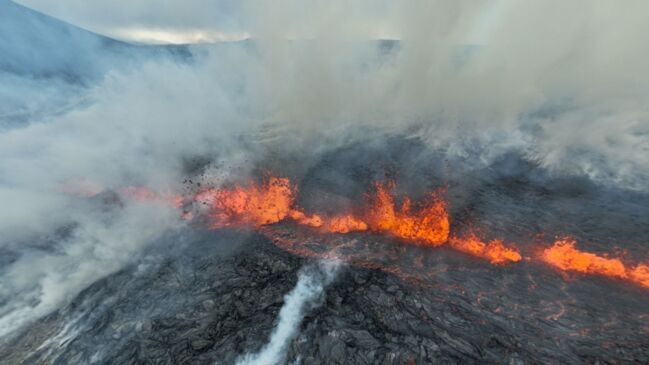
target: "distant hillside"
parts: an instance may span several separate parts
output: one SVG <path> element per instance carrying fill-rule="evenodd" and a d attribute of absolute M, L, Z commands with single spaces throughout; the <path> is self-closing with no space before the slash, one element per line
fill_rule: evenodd
<path fill-rule="evenodd" d="M 0 0 L 0 71 L 21 75 L 29 75 L 33 77 L 60 77 L 69 81 L 82 81 L 99 76 L 108 68 L 146 56 L 159 55 L 186 58 L 192 57 L 185 46 L 141 46 L 118 41 L 83 29 L 7 0 Z"/>
<path fill-rule="evenodd" d="M 149 59 L 162 59 L 167 58 L 182 62 L 192 61 L 192 54 L 187 46 L 159 46 L 137 45 L 119 41 L 88 31 L 7 0 L 0 0 L 0 131 L 23 126 L 63 114 L 85 102 L 83 96 L 86 88 L 101 80 L 104 74 L 110 70 L 134 68 Z"/>

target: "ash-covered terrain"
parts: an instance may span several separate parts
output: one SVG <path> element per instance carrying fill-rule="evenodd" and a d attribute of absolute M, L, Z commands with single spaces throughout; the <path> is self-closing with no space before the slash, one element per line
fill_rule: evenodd
<path fill-rule="evenodd" d="M 649 364 L 649 92 L 647 3 L 571 2 L 383 2 L 267 2 L 192 1 L 155 4 L 142 0 L 79 3 L 60 1 L 70 24 L 20 4 L 46 7 L 44 2 L 0 0 L 0 364 L 623 364 Z M 115 39 L 73 25 L 76 13 L 90 15 L 83 24 L 169 38 L 171 44 L 144 44 Z M 223 41 L 179 45 L 172 39 L 197 39 L 210 34 Z"/>

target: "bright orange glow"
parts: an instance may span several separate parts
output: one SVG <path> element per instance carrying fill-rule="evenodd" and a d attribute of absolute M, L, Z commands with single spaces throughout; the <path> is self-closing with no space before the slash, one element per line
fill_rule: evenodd
<path fill-rule="evenodd" d="M 314 227 L 322 227 L 324 223 L 322 218 L 318 215 L 308 216 L 303 212 L 299 210 L 291 209 L 288 214 L 290 218 L 300 224 L 309 226 Z"/>
<path fill-rule="evenodd" d="M 364 231 L 368 229 L 368 225 L 363 221 L 356 218 L 352 215 L 339 215 L 327 219 L 325 227 L 325 231 L 332 233 L 348 233 L 354 231 Z"/>
<path fill-rule="evenodd" d="M 211 215 L 211 228 L 218 228 L 233 225 L 247 225 L 258 226 L 276 223 L 284 219 L 291 213 L 294 198 L 294 194 L 288 178 L 269 177 L 262 185 L 252 184 L 246 187 L 237 186 L 225 189 L 210 189 L 199 193 L 196 197 L 196 201 L 209 204 L 212 210 Z"/>
<path fill-rule="evenodd" d="M 299 224 L 315 228 L 324 233 L 347 233 L 355 231 L 371 231 L 390 234 L 409 243 L 436 246 L 450 242 L 452 247 L 466 253 L 485 259 L 494 264 L 501 264 L 520 261 L 522 256 L 516 249 L 505 246 L 502 241 L 496 240 L 485 243 L 474 234 L 466 238 L 454 238 L 449 241 L 450 222 L 446 203 L 438 193 L 431 194 L 430 199 L 414 209 L 409 198 L 405 197 L 399 209 L 391 192 L 393 184 L 375 184 L 375 194 L 369 196 L 370 203 L 361 218 L 350 213 L 332 216 L 308 215 L 294 205 L 296 189 L 287 178 L 268 177 L 261 185 L 252 183 L 245 187 L 237 186 L 230 188 L 205 190 L 196 196 L 196 201 L 210 206 L 210 226 L 215 229 L 230 226 L 246 226 L 259 227 L 276 223 L 288 218 Z"/>
<path fill-rule="evenodd" d="M 592 253 L 581 251 L 575 248 L 576 241 L 571 238 L 563 238 L 555 241 L 554 245 L 544 250 L 541 256 L 543 261 L 559 269 L 566 271 L 574 271 L 587 274 L 593 274 L 623 279 L 629 280 L 646 287 L 649 287 L 649 265 L 641 264 L 633 268 L 627 268 L 620 259 L 602 257 Z"/>
<path fill-rule="evenodd" d="M 450 229 L 450 223 L 445 202 L 436 194 L 431 194 L 431 200 L 425 203 L 417 212 L 412 209 L 410 200 L 407 196 L 398 210 L 391 194 L 392 184 L 375 183 L 376 194 L 371 197 L 371 204 L 367 219 L 369 227 L 373 230 L 389 233 L 400 238 L 418 243 L 434 246 L 440 246 L 448 240 Z"/>
<path fill-rule="evenodd" d="M 598 256 L 592 253 L 583 252 L 575 248 L 575 240 L 570 238 L 563 238 L 556 241 L 552 247 L 545 249 L 542 254 L 542 258 L 545 262 L 562 270 L 576 271 L 583 273 L 597 274 L 614 277 L 625 277 L 626 273 L 625 266 L 620 260 L 607 258 Z"/>
<path fill-rule="evenodd" d="M 644 264 L 640 264 L 633 269 L 629 271 L 629 276 L 632 280 L 641 285 L 649 288 L 649 265 Z"/>
<path fill-rule="evenodd" d="M 318 228 L 327 233 L 347 233 L 352 231 L 367 230 L 367 225 L 362 221 L 357 219 L 351 215 L 342 215 L 331 217 L 322 217 L 318 215 L 308 215 L 294 206 L 294 202 L 296 194 L 296 189 L 287 178 L 268 177 L 261 185 L 252 183 L 245 187 L 238 186 L 228 189 L 209 189 L 198 194 L 195 200 L 211 205 L 211 227 L 216 228 L 235 225 L 242 226 L 260 226 L 277 223 L 288 218 L 302 225 Z"/>
<path fill-rule="evenodd" d="M 455 250 L 484 259 L 495 265 L 519 262 L 524 258 L 516 246 L 506 245 L 499 239 L 485 241 L 473 232 L 463 236 L 451 235 L 448 205 L 439 191 L 431 194 L 427 200 L 414 205 L 408 197 L 404 197 L 399 206 L 393 193 L 394 183 L 375 183 L 373 193 L 368 195 L 368 205 L 355 210 L 356 215 L 348 212 L 335 215 L 308 214 L 296 206 L 297 188 L 286 178 L 268 176 L 260 183 L 250 183 L 245 186 L 236 185 L 228 188 L 212 188 L 201 191 L 190 198 L 168 193 L 159 193 L 144 187 L 132 186 L 119 190 L 122 196 L 141 201 L 159 201 L 181 208 L 185 202 L 193 201 L 208 208 L 207 217 L 210 228 L 239 227 L 260 228 L 287 220 L 312 228 L 322 233 L 344 234 L 357 231 L 367 231 L 394 236 L 406 243 L 430 246 L 448 245 Z M 649 288 L 649 264 L 643 263 L 629 267 L 621 259 L 602 256 L 577 249 L 575 239 L 563 238 L 555 241 L 553 245 L 543 250 L 540 255 L 527 259 L 540 260 L 560 270 L 618 278 Z M 293 240 L 275 236 L 275 242 L 295 253 L 302 255 L 325 255 L 300 244 L 301 240 Z M 380 268 L 382 264 L 372 261 L 372 257 L 382 257 L 371 251 L 359 253 L 345 253 L 335 252 L 369 268 Z M 85 196 L 86 191 L 70 184 L 69 194 Z M 183 211 L 182 218 L 189 221 L 195 217 L 195 212 Z M 397 267 L 383 267 L 384 270 L 408 276 Z M 333 250 L 345 248 L 345 243 Z"/>
<path fill-rule="evenodd" d="M 516 249 L 505 246 L 502 240 L 491 240 L 490 242 L 486 243 L 479 238 L 476 234 L 472 233 L 465 237 L 461 238 L 453 237 L 450 241 L 451 246 L 458 250 L 475 256 L 484 258 L 488 260 L 493 264 L 502 264 L 510 262 L 519 262 L 522 258 L 520 252 Z"/>
<path fill-rule="evenodd" d="M 400 209 L 396 209 L 394 200 L 390 193 L 390 188 L 381 184 L 376 185 L 377 190 L 365 218 L 360 218 L 350 214 L 342 214 L 329 217 L 317 215 L 308 215 L 294 205 L 296 189 L 287 178 L 269 177 L 261 184 L 252 183 L 247 186 L 237 186 L 230 188 L 204 190 L 196 196 L 196 201 L 209 205 L 211 209 L 211 226 L 215 228 L 238 225 L 260 226 L 277 223 L 288 218 L 300 224 L 317 228 L 326 233 L 344 233 L 369 230 L 389 233 L 397 237 L 414 242 L 437 246 L 447 241 L 449 235 L 450 225 L 445 202 L 435 195 L 423 208 L 414 213 L 410 207 L 410 202 L 407 197 Z"/>

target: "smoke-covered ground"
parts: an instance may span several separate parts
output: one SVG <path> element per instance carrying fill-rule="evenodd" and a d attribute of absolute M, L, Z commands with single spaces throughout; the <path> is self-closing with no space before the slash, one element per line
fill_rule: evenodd
<path fill-rule="evenodd" d="M 506 362 L 616 363 L 649 361 L 648 289 L 626 280 L 559 271 L 532 259 L 558 236 L 571 235 L 582 250 L 620 259 L 631 266 L 649 262 L 649 109 L 647 4 L 639 0 L 620 4 L 600 1 L 554 2 L 414 2 L 348 5 L 341 2 L 243 2 L 237 9 L 250 40 L 230 43 L 169 46 L 134 45 L 95 34 L 5 0 L 0 0 L 0 355 L 2 363 L 242 363 L 259 361 L 303 363 Z M 487 237 L 515 243 L 524 256 L 522 262 L 495 266 L 450 249 L 414 246 L 375 232 L 327 235 L 285 222 L 255 230 L 208 230 L 200 219 L 181 219 L 181 211 L 163 199 L 139 199 L 132 192 L 140 186 L 170 196 L 189 196 L 207 185 L 214 188 L 260 180 L 267 173 L 290 177 L 300 188 L 295 203 L 308 212 L 331 214 L 361 207 L 373 182 L 389 179 L 396 183 L 395 195 L 419 198 L 442 187 L 454 233 L 474 228 Z M 334 278 L 321 261 L 335 247 L 342 267 Z"/>

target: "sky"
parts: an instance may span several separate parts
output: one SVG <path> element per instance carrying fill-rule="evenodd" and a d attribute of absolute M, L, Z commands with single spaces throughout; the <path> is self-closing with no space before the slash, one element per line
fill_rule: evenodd
<path fill-rule="evenodd" d="M 98 33 L 126 40 L 156 43 L 185 43 L 210 42 L 224 40 L 235 40 L 247 37 L 237 16 L 241 11 L 239 2 L 235 0 L 190 0 L 180 1 L 134 0 L 130 1 L 118 0 L 63 0 L 59 1 L 41 0 L 18 0 L 17 3 Z"/>
<path fill-rule="evenodd" d="M 458 11 L 481 10 L 484 15 L 475 20 L 475 28 L 466 34 L 468 43 L 480 42 L 507 7 L 508 0 L 480 0 L 472 2 L 470 6 L 448 6 L 454 2 L 434 1 L 413 1 L 411 6 L 406 2 L 393 2 L 385 0 L 330 1 L 310 0 L 257 1 L 241 0 L 192 0 L 182 1 L 130 0 L 98 0 L 94 1 L 76 0 L 16 0 L 18 3 L 92 31 L 120 39 L 148 43 L 190 43 L 228 41 L 269 36 L 267 31 L 281 25 L 286 38 L 311 38 L 324 33 L 334 34 L 344 32 L 358 38 L 383 39 L 401 38 L 400 30 L 405 22 L 409 22 L 409 8 L 421 10 L 422 6 L 432 9 L 438 6 L 443 9 L 454 8 Z M 269 24 L 268 18 L 278 19 L 281 23 Z"/>

